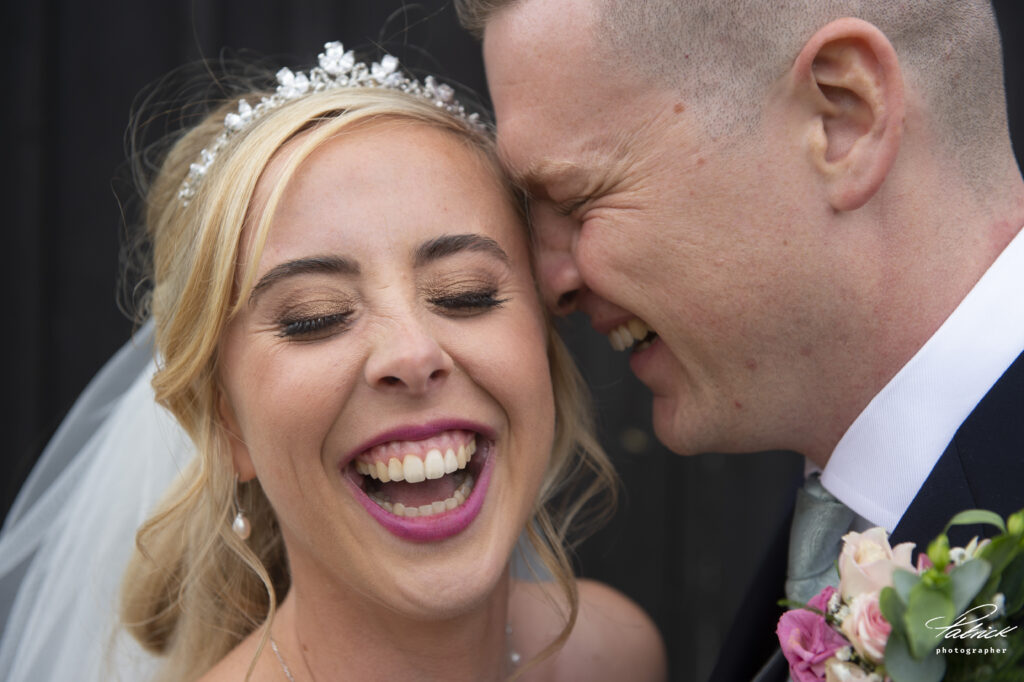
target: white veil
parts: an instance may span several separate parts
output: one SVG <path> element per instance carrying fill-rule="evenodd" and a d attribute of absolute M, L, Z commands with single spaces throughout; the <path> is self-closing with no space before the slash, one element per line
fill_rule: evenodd
<path fill-rule="evenodd" d="M 0 679 L 10 682 L 141 680 L 151 676 L 156 661 L 116 626 L 117 600 L 122 574 L 133 548 L 135 531 L 194 452 L 192 443 L 168 412 L 156 404 L 150 382 L 153 372 L 152 323 L 148 323 L 106 365 L 83 392 L 45 450 L 9 512 L 0 535 Z"/>

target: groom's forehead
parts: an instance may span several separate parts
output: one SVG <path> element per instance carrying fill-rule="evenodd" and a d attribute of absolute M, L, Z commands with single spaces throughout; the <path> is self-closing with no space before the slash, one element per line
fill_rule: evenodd
<path fill-rule="evenodd" d="M 517 101 L 508 102 L 504 117 L 499 115 L 497 131 L 498 154 L 501 164 L 514 183 L 535 197 L 546 198 L 549 192 L 564 194 L 580 191 L 614 160 L 623 156 L 632 147 L 638 130 L 643 128 L 644 116 L 633 116 L 630 110 L 611 106 L 598 110 L 588 107 L 524 107 Z"/>
<path fill-rule="evenodd" d="M 485 31 L 498 20 L 512 21 L 521 30 L 536 28 L 542 26 L 550 27 L 565 35 L 579 30 L 594 23 L 600 16 L 602 0 L 499 0 L 494 3 L 497 7 L 490 13 Z"/>
<path fill-rule="evenodd" d="M 492 15 L 483 33 L 483 51 L 489 86 L 492 87 L 496 69 L 515 65 L 517 73 L 528 75 L 531 81 L 541 80 L 546 76 L 561 75 L 570 64 L 586 64 L 592 68 L 597 66 L 591 0 L 526 0 L 513 3 Z"/>

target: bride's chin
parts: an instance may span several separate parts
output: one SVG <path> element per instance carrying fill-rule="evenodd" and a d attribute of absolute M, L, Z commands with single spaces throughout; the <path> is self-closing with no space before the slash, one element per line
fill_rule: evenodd
<path fill-rule="evenodd" d="M 504 472 L 499 467 L 494 476 L 479 514 L 465 530 L 441 541 L 421 543 L 401 540 L 397 543 L 387 540 L 380 549 L 391 556 L 380 556 L 373 560 L 380 577 L 378 599 L 391 605 L 392 609 L 416 619 L 435 620 L 461 616 L 486 606 L 493 599 L 505 599 L 509 565 L 525 521 L 517 525 L 514 520 L 524 514 L 526 510 L 507 508 L 508 494 Z M 378 523 L 364 512 L 356 516 L 372 527 Z M 377 531 L 369 534 L 375 540 L 381 537 Z"/>
<path fill-rule="evenodd" d="M 434 566 L 414 568 L 406 574 L 395 576 L 393 582 L 396 591 L 393 595 L 395 606 L 415 619 L 433 620 L 455 618 L 488 606 L 493 599 L 507 599 L 508 557 L 481 557 L 479 552 L 475 557 L 469 556 L 467 561 L 453 560 L 445 562 L 431 562 Z"/>

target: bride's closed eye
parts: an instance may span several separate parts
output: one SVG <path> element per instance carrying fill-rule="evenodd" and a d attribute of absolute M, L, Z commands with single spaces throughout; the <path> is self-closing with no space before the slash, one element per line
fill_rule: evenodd
<path fill-rule="evenodd" d="M 278 337 L 288 340 L 299 341 L 312 341 L 345 331 L 350 325 L 356 308 L 353 301 L 345 299 L 338 300 L 331 296 L 326 296 L 317 300 L 296 301 L 289 305 L 282 306 L 273 317 Z"/>
<path fill-rule="evenodd" d="M 461 313 L 465 315 L 472 315 L 500 306 L 509 300 L 505 298 L 498 298 L 496 289 L 471 291 L 450 295 L 434 297 L 430 299 L 431 304 L 451 313 Z"/>
<path fill-rule="evenodd" d="M 510 299 L 499 297 L 497 286 L 489 283 L 473 282 L 456 282 L 450 284 L 431 287 L 426 294 L 426 300 L 440 312 L 448 316 L 463 317 L 471 317 L 501 306 Z"/>
<path fill-rule="evenodd" d="M 279 323 L 280 329 L 278 336 L 284 338 L 292 338 L 304 340 L 310 340 L 320 338 L 341 330 L 345 325 L 352 312 L 342 312 L 316 315 L 307 317 L 289 318 L 282 319 Z"/>

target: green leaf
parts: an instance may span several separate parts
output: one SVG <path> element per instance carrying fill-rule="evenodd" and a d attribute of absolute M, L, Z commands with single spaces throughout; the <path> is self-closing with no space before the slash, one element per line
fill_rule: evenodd
<path fill-rule="evenodd" d="M 905 632 L 904 619 L 904 615 L 906 610 L 906 606 L 897 593 L 892 587 L 886 587 L 881 590 L 879 601 L 879 606 L 882 614 L 886 620 L 892 627 L 893 632 L 897 631 L 901 632 Z"/>
<path fill-rule="evenodd" d="M 911 655 L 906 638 L 903 633 L 894 629 L 890 634 L 884 655 L 886 674 L 895 682 L 938 682 L 942 679 L 946 669 L 945 658 L 935 653 L 935 646 L 931 646 L 923 660 L 917 660 Z"/>
<path fill-rule="evenodd" d="M 904 605 L 909 602 L 909 596 L 912 589 L 920 580 L 920 576 L 902 569 L 898 569 L 893 572 L 893 586 Z"/>
<path fill-rule="evenodd" d="M 935 567 L 941 570 L 945 568 L 950 562 L 950 547 L 948 538 L 945 534 L 941 534 L 934 539 L 930 544 L 927 550 L 927 556 Z"/>
<path fill-rule="evenodd" d="M 1024 508 L 1007 518 L 1007 524 L 1008 532 L 1013 535 L 1019 535 L 1024 534 Z"/>
<path fill-rule="evenodd" d="M 781 599 L 776 602 L 778 606 L 783 607 L 788 610 L 806 610 L 823 616 L 827 614 L 819 609 L 812 607 L 807 604 L 792 600 L 786 599 Z"/>
<path fill-rule="evenodd" d="M 998 527 L 1003 534 L 1007 529 L 1002 517 L 995 513 L 987 510 L 975 509 L 963 511 L 955 515 L 949 522 L 942 533 L 948 532 L 949 528 L 955 525 L 989 524 Z"/>
<path fill-rule="evenodd" d="M 949 575 L 952 583 L 952 599 L 954 615 L 961 614 L 967 607 L 985 584 L 990 574 L 991 568 L 990 564 L 983 559 L 972 559 L 953 569 Z"/>
<path fill-rule="evenodd" d="M 1006 600 L 1006 613 L 1011 617 L 1016 615 L 1018 611 L 1024 609 L 1024 554 L 1018 554 L 1002 572 L 1000 586 Z"/>
<path fill-rule="evenodd" d="M 951 595 L 952 593 L 951 581 L 949 575 L 942 570 L 932 567 L 921 574 L 921 582 L 930 587 L 938 588 Z"/>
<path fill-rule="evenodd" d="M 980 550 L 979 556 L 989 562 L 991 566 L 993 576 L 1000 576 L 1006 567 L 1020 551 L 1015 537 L 1004 535 L 994 538 Z"/>
<path fill-rule="evenodd" d="M 920 660 L 925 658 L 929 651 L 933 651 L 942 633 L 925 624 L 934 620 L 941 626 L 951 624 L 955 615 L 951 595 L 951 585 L 947 585 L 945 589 L 929 586 L 922 582 L 912 588 L 904 620 L 909 647 L 914 658 Z"/>

